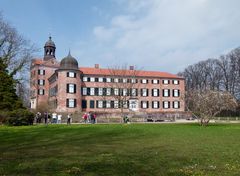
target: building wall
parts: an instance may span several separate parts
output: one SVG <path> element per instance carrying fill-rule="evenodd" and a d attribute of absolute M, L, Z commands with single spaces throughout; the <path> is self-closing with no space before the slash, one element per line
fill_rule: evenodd
<path fill-rule="evenodd" d="M 33 109 L 38 107 L 41 104 L 49 104 L 49 102 L 57 101 L 57 108 L 52 110 L 59 112 L 78 112 L 82 111 L 109 112 L 120 112 L 120 109 L 108 108 L 97 108 L 96 101 L 103 100 L 116 100 L 113 96 L 101 96 L 81 95 L 81 91 L 83 87 L 91 88 L 108 87 L 114 87 L 115 83 L 94 82 L 82 81 L 82 77 L 94 77 L 98 78 L 103 76 L 97 75 L 83 75 L 80 71 L 76 71 L 76 78 L 67 77 L 67 72 L 70 70 L 59 70 L 59 65 L 56 64 L 56 61 L 52 63 L 53 62 L 43 62 L 39 64 L 33 62 L 31 69 L 31 91 L 36 92 L 29 97 L 33 103 L 31 106 Z M 184 100 L 183 96 L 185 92 L 184 87 L 184 79 L 176 77 L 176 78 L 149 77 L 148 77 L 138 77 L 138 82 L 132 86 L 138 89 L 138 96 L 132 98 L 138 99 L 139 112 L 183 112 L 185 108 Z M 66 86 L 68 83 L 76 84 L 76 93 L 67 93 Z M 67 99 L 76 99 L 76 107 L 72 108 L 66 107 L 66 103 Z M 49 90 L 57 85 L 58 89 L 56 96 L 49 96 Z M 180 97 L 172 97 L 172 89 L 180 89 Z M 152 97 L 152 89 L 159 89 L 160 93 L 159 97 Z M 163 97 L 162 89 L 170 89 L 170 97 Z M 159 109 L 152 109 L 152 101 L 159 101 L 160 105 Z M 148 89 L 149 91 L 147 97 L 142 97 L 140 91 L 142 89 Z M 145 109 L 141 108 L 141 101 L 149 101 L 149 106 Z M 48 80 L 55 72 L 57 80 L 50 84 Z M 174 101 L 180 101 L 180 108 L 174 109 L 172 103 Z M 164 109 L 163 106 L 163 101 L 170 101 L 170 108 Z M 45 85 L 42 86 L 37 84 L 39 83 L 36 81 L 40 79 L 45 80 Z M 87 100 L 87 108 L 82 109 L 82 100 Z M 39 75 L 38 72 L 39 68 L 45 70 L 45 75 Z M 44 89 L 44 95 L 38 95 L 38 89 Z M 95 100 L 94 108 L 90 108 L 90 100 Z M 141 79 L 147 79 L 149 83 L 145 84 L 141 83 Z M 170 80 L 170 83 L 166 85 L 161 82 L 164 80 Z M 180 84 L 175 85 L 171 82 L 174 80 L 178 80 Z M 158 80 L 159 84 L 153 84 L 151 80 Z M 128 109 L 124 109 L 125 112 L 129 111 Z M 106 77 L 112 77 L 110 76 L 105 76 Z M 35 84 L 32 83 L 35 82 Z"/>

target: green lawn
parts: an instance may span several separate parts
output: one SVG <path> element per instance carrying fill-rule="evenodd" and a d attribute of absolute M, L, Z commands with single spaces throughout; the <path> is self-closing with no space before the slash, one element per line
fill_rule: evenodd
<path fill-rule="evenodd" d="M 139 176 L 170 175 L 174 176 L 189 175 L 240 175 L 240 124 L 229 124 L 211 125 L 208 127 L 201 127 L 196 124 L 132 124 L 126 125 L 120 124 L 110 125 L 52 125 L 46 126 L 42 125 L 29 127 L 10 127 L 0 126 L 0 175 L 76 175 L 91 176 L 120 175 L 124 176 L 131 175 Z"/>

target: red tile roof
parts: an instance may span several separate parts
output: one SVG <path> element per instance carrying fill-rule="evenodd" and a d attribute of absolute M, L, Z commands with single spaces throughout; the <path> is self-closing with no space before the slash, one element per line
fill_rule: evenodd
<path fill-rule="evenodd" d="M 112 69 L 106 69 L 86 67 L 80 67 L 80 71 L 84 72 L 83 73 L 83 74 L 90 75 L 123 75 L 130 76 L 134 74 L 135 75 L 139 77 L 153 77 L 170 78 L 179 78 L 181 79 L 184 78 L 177 75 L 165 72 L 152 71 L 148 71 L 138 70 L 139 71 L 133 70 L 116 70 L 112 71 Z"/>
<path fill-rule="evenodd" d="M 130 76 L 134 74 L 139 77 L 153 77 L 170 78 L 175 78 L 182 79 L 184 78 L 177 75 L 165 72 L 154 71 L 134 70 L 124 70 L 116 69 L 115 71 L 111 71 L 114 69 L 106 69 L 90 67 L 81 67 L 79 69 L 84 73 L 82 74 L 91 75 L 103 75 L 101 76 L 108 75 L 123 75 Z M 34 64 L 40 65 L 43 64 L 49 65 L 47 63 L 41 59 L 33 59 L 32 62 Z"/>

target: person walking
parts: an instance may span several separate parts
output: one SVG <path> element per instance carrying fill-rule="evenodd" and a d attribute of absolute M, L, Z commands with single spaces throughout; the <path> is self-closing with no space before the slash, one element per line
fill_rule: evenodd
<path fill-rule="evenodd" d="M 96 122 L 96 118 L 97 116 L 95 112 L 93 114 L 93 121 L 94 125 Z"/>
<path fill-rule="evenodd" d="M 71 114 L 68 114 L 67 117 L 67 125 L 70 125 L 71 123 Z"/>
<path fill-rule="evenodd" d="M 55 112 L 53 113 L 52 114 L 52 123 L 56 124 L 57 122 L 57 113 Z"/>
<path fill-rule="evenodd" d="M 88 115 L 87 113 L 84 113 L 83 117 L 82 117 L 84 121 L 85 125 L 87 123 Z"/>
<path fill-rule="evenodd" d="M 59 114 L 57 116 L 57 124 L 61 124 L 61 120 L 62 116 L 63 115 Z"/>

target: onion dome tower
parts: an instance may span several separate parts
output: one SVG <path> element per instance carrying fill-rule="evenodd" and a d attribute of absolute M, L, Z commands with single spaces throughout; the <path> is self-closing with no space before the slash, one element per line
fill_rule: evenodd
<path fill-rule="evenodd" d="M 55 44 L 52 40 L 51 36 L 50 36 L 48 41 L 45 43 L 44 50 L 44 60 L 46 61 L 54 58 L 55 60 L 55 52 L 56 48 Z"/>
<path fill-rule="evenodd" d="M 60 65 L 60 69 L 67 70 L 76 70 L 80 69 L 78 67 L 78 62 L 75 58 L 71 56 L 70 51 L 69 52 L 68 56 L 67 56 L 61 60 Z"/>

